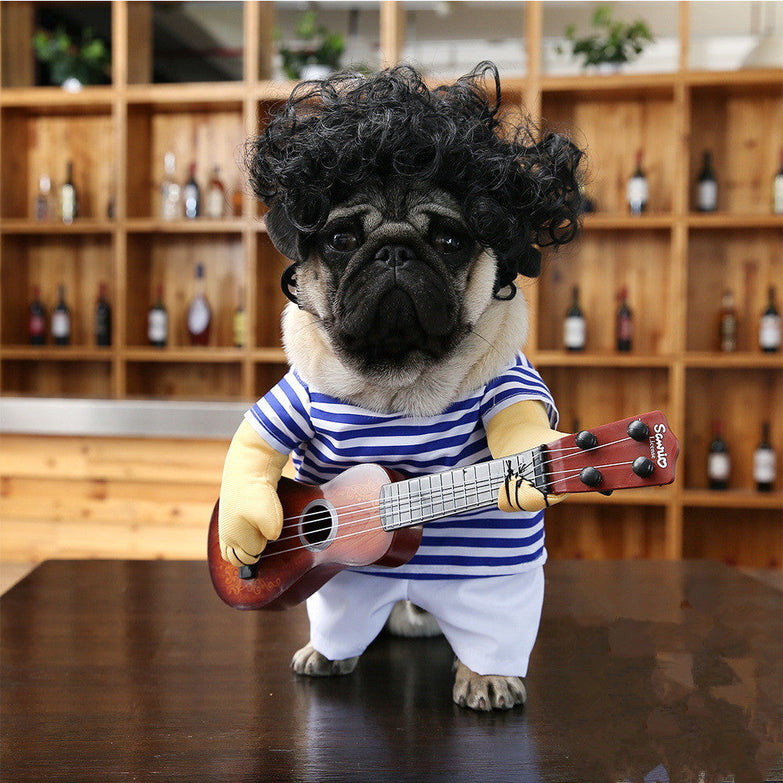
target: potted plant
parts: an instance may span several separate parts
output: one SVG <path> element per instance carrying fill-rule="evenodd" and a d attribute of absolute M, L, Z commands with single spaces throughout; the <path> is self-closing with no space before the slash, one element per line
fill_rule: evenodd
<path fill-rule="evenodd" d="M 610 5 L 600 5 L 594 11 L 591 22 L 598 32 L 582 37 L 577 37 L 575 24 L 569 24 L 565 30 L 565 37 L 571 44 L 571 52 L 573 56 L 582 58 L 582 67 L 595 66 L 602 70 L 616 70 L 622 65 L 635 59 L 643 50 L 645 45 L 654 40 L 647 23 L 641 19 L 628 23 L 614 19 Z"/>
<path fill-rule="evenodd" d="M 98 84 L 106 81 L 106 70 L 110 60 L 107 45 L 100 39 L 94 37 L 93 31 L 89 28 L 83 30 L 80 45 L 75 42 L 62 26 L 53 31 L 39 29 L 34 33 L 33 43 L 36 56 L 39 61 L 48 65 L 50 83 L 70 89 L 79 89 L 81 85 Z"/>
<path fill-rule="evenodd" d="M 330 32 L 325 26 L 317 24 L 316 11 L 310 10 L 301 15 L 296 29 L 297 40 L 290 44 L 280 44 L 279 48 L 283 69 L 287 77 L 294 80 L 324 78 L 339 68 L 342 54 L 344 50 L 344 38 L 341 34 Z"/>

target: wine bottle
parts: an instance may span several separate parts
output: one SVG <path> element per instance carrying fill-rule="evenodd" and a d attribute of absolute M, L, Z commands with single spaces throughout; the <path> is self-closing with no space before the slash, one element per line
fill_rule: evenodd
<path fill-rule="evenodd" d="M 164 176 L 161 183 L 160 196 L 160 216 L 162 220 L 169 221 L 176 220 L 182 218 L 182 195 L 180 187 L 175 178 L 175 170 L 176 162 L 174 153 L 169 152 L 164 155 Z"/>
<path fill-rule="evenodd" d="M 35 219 L 40 222 L 46 222 L 52 219 L 52 207 L 51 180 L 48 174 L 42 174 L 39 178 L 39 188 L 35 203 Z"/>
<path fill-rule="evenodd" d="M 243 210 L 243 194 L 241 185 L 238 181 L 236 185 L 233 189 L 231 194 L 232 210 L 233 217 L 241 217 Z"/>
<path fill-rule="evenodd" d="M 643 157 L 643 151 L 639 150 L 636 157 L 636 166 L 634 171 L 627 184 L 627 199 L 629 208 L 632 215 L 640 215 L 646 210 L 647 206 L 649 190 L 648 182 L 642 165 Z"/>
<path fill-rule="evenodd" d="M 729 290 L 725 290 L 722 297 L 719 324 L 719 330 L 720 350 L 723 352 L 734 352 L 737 348 L 737 318 L 734 303 L 733 293 Z"/>
<path fill-rule="evenodd" d="M 762 433 L 761 440 L 754 452 L 753 459 L 753 473 L 758 491 L 766 492 L 773 491 L 776 474 L 776 454 L 770 440 L 770 423 L 766 420 L 762 425 Z"/>
<path fill-rule="evenodd" d="M 157 285 L 155 301 L 148 311 L 148 340 L 150 345 L 161 348 L 167 346 L 168 332 L 168 316 L 163 299 L 163 285 Z"/>
<path fill-rule="evenodd" d="M 58 290 L 58 301 L 52 313 L 51 324 L 52 337 L 55 345 L 64 346 L 70 344 L 71 332 L 71 324 L 70 311 L 65 300 L 65 286 L 60 284 Z"/>
<path fill-rule="evenodd" d="M 33 286 L 33 296 L 29 307 L 28 328 L 29 343 L 32 345 L 44 345 L 46 341 L 46 312 L 40 297 L 40 286 Z"/>
<path fill-rule="evenodd" d="M 773 213 L 778 214 L 783 214 L 783 146 L 780 151 L 780 167 L 773 179 L 773 186 L 772 201 Z"/>
<path fill-rule="evenodd" d="M 710 489 L 719 490 L 726 489 L 729 483 L 731 468 L 729 449 L 724 439 L 722 422 L 716 421 L 713 426 L 713 437 L 709 449 L 707 468 L 708 480 Z"/>
<path fill-rule="evenodd" d="M 73 182 L 73 169 L 72 162 L 68 161 L 67 166 L 66 180 L 61 186 L 59 192 L 59 211 L 62 222 L 66 224 L 72 224 L 78 215 L 78 197 L 76 188 Z"/>
<path fill-rule="evenodd" d="M 235 311 L 233 321 L 233 339 L 235 347 L 244 347 L 246 343 L 246 313 L 244 305 L 244 292 L 240 288 L 238 303 Z"/>
<path fill-rule="evenodd" d="M 183 188 L 183 193 L 184 213 L 186 218 L 194 219 L 200 216 L 200 188 L 195 178 L 196 164 L 191 162 L 189 172 L 189 177 Z"/>
<path fill-rule="evenodd" d="M 586 321 L 579 303 L 579 290 L 578 286 L 574 286 L 572 290 L 572 303 L 567 311 L 564 322 L 563 333 L 563 339 L 565 348 L 570 351 L 580 351 L 584 349 L 586 344 Z"/>
<path fill-rule="evenodd" d="M 759 328 L 759 346 L 763 352 L 775 352 L 779 350 L 781 346 L 781 317 L 775 303 L 775 287 L 770 286 L 768 292 L 768 304 L 761 316 Z"/>
<path fill-rule="evenodd" d="M 617 350 L 623 352 L 627 352 L 631 350 L 633 329 L 633 321 L 632 312 L 627 302 L 627 288 L 623 287 L 618 294 L 619 306 L 616 315 L 616 340 Z"/>
<path fill-rule="evenodd" d="M 225 211 L 225 188 L 219 176 L 219 167 L 215 166 L 212 171 L 212 175 L 208 183 L 205 201 L 205 213 L 207 217 L 214 219 L 220 219 L 224 217 Z"/>
<path fill-rule="evenodd" d="M 205 292 L 204 266 L 200 263 L 196 267 L 196 273 L 194 289 L 194 296 L 190 303 L 187 314 L 187 328 L 190 339 L 191 345 L 208 345 L 211 323 L 211 310 Z"/>
<path fill-rule="evenodd" d="M 107 288 L 105 283 L 101 282 L 99 286 L 99 290 L 95 313 L 95 342 L 96 346 L 110 346 L 112 341 L 112 311 L 106 295 Z"/>
<path fill-rule="evenodd" d="M 717 210 L 718 192 L 718 185 L 712 165 L 712 156 L 710 151 L 703 152 L 703 162 L 701 171 L 698 177 L 697 186 L 697 210 L 703 212 L 711 212 Z"/>

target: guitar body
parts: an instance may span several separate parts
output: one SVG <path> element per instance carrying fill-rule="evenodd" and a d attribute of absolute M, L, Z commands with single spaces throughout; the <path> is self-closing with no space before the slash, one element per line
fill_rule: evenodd
<path fill-rule="evenodd" d="M 276 541 L 269 542 L 250 578 L 241 578 L 239 569 L 224 561 L 220 553 L 218 527 L 218 502 L 213 511 L 208 534 L 208 556 L 210 573 L 216 592 L 230 606 L 240 609 L 283 609 L 300 603 L 345 568 L 376 564 L 393 567 L 407 562 L 419 548 L 422 532 L 420 525 L 387 532 L 382 528 L 379 510 L 379 499 L 382 486 L 403 478 L 399 474 L 374 464 L 353 466 L 328 483 L 318 486 L 304 484 L 285 478 L 280 479 L 278 491 L 284 514 L 283 530 Z"/>

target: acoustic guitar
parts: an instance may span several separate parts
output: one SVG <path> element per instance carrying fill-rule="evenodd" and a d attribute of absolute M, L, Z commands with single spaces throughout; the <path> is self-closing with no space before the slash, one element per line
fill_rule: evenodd
<path fill-rule="evenodd" d="M 211 518 L 208 539 L 209 570 L 217 593 L 228 605 L 240 609 L 282 609 L 302 602 L 342 569 L 371 565 L 398 566 L 408 561 L 417 552 L 424 523 L 495 505 L 499 489 L 507 484 L 513 494 L 516 481 L 526 481 L 546 495 L 595 491 L 609 494 L 612 490 L 671 484 L 680 447 L 663 413 L 656 411 L 579 432 L 521 453 L 444 472 L 406 479 L 397 472 L 375 464 L 357 464 L 324 485 L 307 485 L 281 477 L 278 492 L 284 512 L 284 523 L 279 539 L 269 542 L 256 565 L 236 568 L 221 558 L 218 530 L 218 500 Z"/>

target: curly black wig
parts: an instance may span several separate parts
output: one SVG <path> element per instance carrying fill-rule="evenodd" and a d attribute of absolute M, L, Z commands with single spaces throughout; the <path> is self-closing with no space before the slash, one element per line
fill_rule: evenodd
<path fill-rule="evenodd" d="M 476 242 L 493 251 L 498 263 L 495 293 L 511 285 L 518 272 L 533 278 L 540 273 L 540 246 L 562 245 L 574 238 L 579 222 L 580 204 L 578 170 L 582 152 L 566 138 L 555 133 L 539 134 L 527 120 L 511 125 L 500 118 L 501 96 L 499 75 L 495 65 L 485 61 L 452 85 L 429 89 L 415 69 L 405 64 L 367 76 L 344 72 L 322 81 L 299 83 L 282 109 L 273 116 L 262 134 L 248 143 L 246 163 L 253 192 L 268 206 L 283 210 L 289 222 L 305 236 L 315 234 L 324 224 L 333 205 L 341 203 L 371 178 L 402 180 L 403 184 L 438 186 L 456 198 Z"/>

